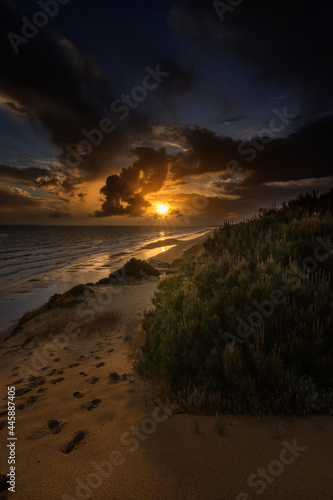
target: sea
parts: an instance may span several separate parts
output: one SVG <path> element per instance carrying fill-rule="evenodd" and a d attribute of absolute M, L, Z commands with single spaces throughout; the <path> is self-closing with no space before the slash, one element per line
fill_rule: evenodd
<path fill-rule="evenodd" d="M 148 260 L 158 254 L 172 247 L 173 239 L 186 240 L 195 238 L 211 230 L 211 227 L 113 226 L 7 226 L 0 226 L 0 331 L 12 325 L 26 312 L 42 305 L 55 293 L 63 293 L 72 287 L 81 283 L 96 282 L 102 278 L 108 277 L 110 273 L 118 269 L 132 257 Z M 143 248 L 148 245 L 149 249 Z"/>

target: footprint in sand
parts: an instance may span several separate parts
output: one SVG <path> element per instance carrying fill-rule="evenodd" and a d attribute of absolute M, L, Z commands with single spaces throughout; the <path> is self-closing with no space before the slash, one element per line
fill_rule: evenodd
<path fill-rule="evenodd" d="M 105 364 L 105 362 L 101 362 L 95 365 L 94 366 L 98 368 L 104 366 Z"/>
<path fill-rule="evenodd" d="M 114 351 L 114 348 L 111 349 L 106 352 L 110 353 Z"/>
<path fill-rule="evenodd" d="M 69 442 L 63 445 L 61 449 L 61 451 L 65 454 L 67 454 L 71 452 L 81 444 L 88 432 L 84 431 L 79 431 L 74 434 L 73 439 Z"/>
<path fill-rule="evenodd" d="M 84 377 L 85 377 L 88 375 L 84 372 L 80 372 L 80 375 Z"/>
<path fill-rule="evenodd" d="M 40 386 L 44 384 L 45 383 L 45 379 L 42 377 L 32 377 L 27 385 L 30 388 L 35 388 Z"/>
<path fill-rule="evenodd" d="M 79 363 L 73 363 L 69 365 L 69 368 L 73 368 L 78 366 L 81 364 Z"/>
<path fill-rule="evenodd" d="M 49 383 L 53 384 L 53 385 L 60 382 L 64 380 L 64 377 L 60 377 L 49 381 Z"/>
<path fill-rule="evenodd" d="M 26 403 L 27 406 L 32 406 L 37 400 L 38 398 L 39 397 L 34 395 L 27 398 Z"/>
<path fill-rule="evenodd" d="M 125 372 L 121 377 L 117 372 L 113 372 L 109 374 L 109 377 L 110 381 L 116 382 L 120 380 L 121 379 L 123 380 L 127 380 L 128 378 L 128 376 Z"/>
<path fill-rule="evenodd" d="M 46 375 L 48 376 L 52 376 L 56 374 L 57 373 L 57 369 L 53 369 Z"/>
<path fill-rule="evenodd" d="M 0 431 L 6 426 L 6 422 L 5 421 L 1 421 L 0 424 Z"/>
<path fill-rule="evenodd" d="M 16 397 L 22 396 L 23 395 L 29 392 L 31 392 L 31 389 L 29 388 L 22 388 L 16 391 Z"/>
<path fill-rule="evenodd" d="M 27 439 L 30 440 L 34 440 L 39 439 L 49 434 L 49 430 L 47 427 L 43 427 L 43 428 L 33 431 L 32 433 L 28 435 Z"/>
<path fill-rule="evenodd" d="M 91 384 L 96 384 L 100 379 L 100 377 L 96 376 L 94 376 L 90 378 L 86 381 Z"/>
<path fill-rule="evenodd" d="M 89 401 L 85 403 L 80 407 L 83 409 L 88 409 L 86 410 L 90 411 L 98 406 L 101 401 L 101 399 L 95 399 L 91 401 Z"/>
<path fill-rule="evenodd" d="M 100 360 L 102 358 L 99 356 L 95 356 L 96 361 L 97 360 Z"/>
<path fill-rule="evenodd" d="M 56 358 L 52 361 L 55 362 L 59 362 L 60 360 L 60 358 Z"/>
<path fill-rule="evenodd" d="M 79 359 L 79 361 L 81 361 L 86 358 L 85 357 L 84 355 L 81 355 Z"/>
<path fill-rule="evenodd" d="M 24 404 L 19 404 L 21 405 L 17 405 L 16 408 L 16 409 L 21 410 L 22 410 L 26 407 L 25 406 Z"/>
<path fill-rule="evenodd" d="M 13 382 L 13 386 L 14 384 L 15 386 L 21 384 L 22 383 L 24 379 L 23 378 L 18 380 L 17 380 Z"/>
<path fill-rule="evenodd" d="M 67 422 L 62 422 L 55 420 L 49 420 L 47 423 L 49 429 L 52 434 L 57 434 L 61 432 L 62 428 L 65 424 Z"/>
<path fill-rule="evenodd" d="M 73 393 L 73 396 L 77 398 L 82 398 L 84 395 L 78 391 L 77 391 Z"/>

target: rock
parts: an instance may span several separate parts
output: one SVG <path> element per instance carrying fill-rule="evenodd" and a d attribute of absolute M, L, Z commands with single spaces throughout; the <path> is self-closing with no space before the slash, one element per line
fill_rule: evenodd
<path fill-rule="evenodd" d="M 97 287 L 99 285 L 109 285 L 110 283 L 110 278 L 104 278 L 100 280 L 96 283 Z"/>
<path fill-rule="evenodd" d="M 166 262 L 160 261 L 156 259 L 150 259 L 149 261 L 150 265 L 151 265 L 156 268 L 161 269 L 168 269 L 170 268 L 170 264 Z"/>

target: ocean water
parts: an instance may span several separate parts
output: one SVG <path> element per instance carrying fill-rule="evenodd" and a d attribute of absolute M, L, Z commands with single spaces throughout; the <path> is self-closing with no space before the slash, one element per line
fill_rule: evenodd
<path fill-rule="evenodd" d="M 141 226 L 0 226 L 0 330 L 4 329 L 12 322 L 20 317 L 26 312 L 47 302 L 50 296 L 56 293 L 63 293 L 71 287 L 80 283 L 95 282 L 117 269 L 133 256 L 143 259 L 148 259 L 170 247 L 163 246 L 163 241 L 173 237 L 181 240 L 194 238 L 211 229 L 206 227 L 163 227 Z M 149 250 L 141 248 L 152 242 L 157 242 L 157 247 Z"/>

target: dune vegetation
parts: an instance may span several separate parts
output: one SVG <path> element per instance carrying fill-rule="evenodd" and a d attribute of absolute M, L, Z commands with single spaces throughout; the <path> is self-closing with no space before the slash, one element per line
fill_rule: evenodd
<path fill-rule="evenodd" d="M 143 326 L 145 337 L 141 352 L 136 361 L 136 368 L 141 374 L 158 384 L 179 400 L 188 412 L 227 413 L 240 413 L 247 412 L 303 415 L 313 413 L 333 414 L 333 319 L 332 306 L 333 222 L 332 218 L 333 190 L 323 194 L 303 194 L 277 208 L 260 209 L 253 219 L 235 224 L 226 222 L 212 234 L 194 256 L 193 252 L 185 253 L 176 273 L 167 277 L 160 282 L 154 297 L 155 310 L 144 315 Z"/>

